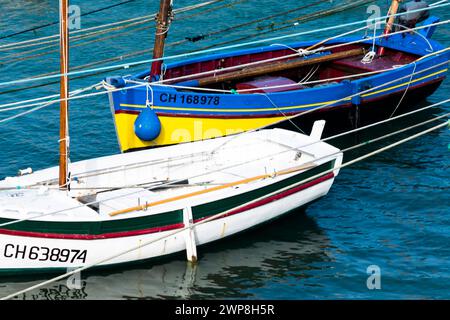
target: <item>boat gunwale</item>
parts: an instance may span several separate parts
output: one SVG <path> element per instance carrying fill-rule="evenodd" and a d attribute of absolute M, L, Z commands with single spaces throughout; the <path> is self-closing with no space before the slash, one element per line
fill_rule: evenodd
<path fill-rule="evenodd" d="M 276 110 L 266 110 L 270 107 L 258 107 L 262 110 L 255 111 L 253 106 L 248 106 L 248 110 L 235 111 L 225 110 L 216 106 L 208 108 L 205 105 L 204 110 L 193 107 L 187 113 L 181 106 L 172 106 L 168 107 L 173 112 L 165 112 L 158 106 L 154 106 L 155 113 L 159 116 L 176 117 L 180 116 L 184 117 L 229 119 L 236 118 L 257 118 L 280 117 L 280 111 L 286 106 L 280 106 L 277 108 L 271 107 Z M 346 82 L 332 83 L 322 87 L 317 87 L 263 94 L 245 93 L 236 95 L 227 93 L 217 93 L 189 92 L 189 94 L 194 96 L 209 95 L 225 96 L 229 98 L 238 100 L 244 98 L 255 97 L 259 96 L 263 98 L 267 95 L 274 98 L 280 97 L 280 98 L 292 96 L 298 94 L 313 94 L 316 92 L 334 89 L 344 86 L 353 84 L 379 80 L 385 77 L 389 77 L 391 73 L 400 71 L 403 72 L 408 68 L 415 68 L 412 63 L 400 67 Z M 339 98 L 329 101 L 314 102 L 311 106 L 307 105 L 295 106 L 289 105 L 288 107 L 295 111 L 283 111 L 284 115 L 290 115 L 297 114 L 302 111 L 317 108 L 314 104 L 318 106 L 320 112 L 321 105 L 325 105 L 329 104 L 326 109 L 333 108 L 341 106 L 352 105 L 351 98 L 340 99 Z M 120 104 L 116 106 L 113 114 L 118 114 L 122 113 L 129 114 L 139 114 L 144 105 L 134 105 Z M 409 86 L 410 90 L 436 82 L 444 80 L 447 76 L 445 75 L 428 80 L 425 80 L 418 84 Z M 444 65 L 436 66 L 437 72 L 441 73 L 448 71 L 448 66 Z M 378 99 L 386 97 L 388 95 L 398 93 L 395 91 L 376 97 Z M 427 62 L 427 58 L 419 61 L 423 65 Z M 145 90 L 145 88 L 134 88 L 126 90 Z M 425 77 L 429 77 L 432 70 L 428 70 Z M 409 81 L 405 83 L 399 81 L 400 84 L 406 86 Z M 397 91 L 403 91 L 402 88 Z M 166 88 L 161 89 L 163 92 Z M 362 100 L 366 101 L 363 96 Z M 156 87 L 155 91 L 159 90 Z M 204 112 L 211 112 L 209 114 Z"/>

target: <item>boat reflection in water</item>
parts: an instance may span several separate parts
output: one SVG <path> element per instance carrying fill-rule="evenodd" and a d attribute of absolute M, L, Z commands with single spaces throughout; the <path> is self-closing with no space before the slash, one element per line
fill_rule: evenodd
<path fill-rule="evenodd" d="M 305 214 L 305 209 L 298 210 L 280 219 L 269 228 L 264 226 L 232 238 L 199 248 L 199 262 L 195 265 L 186 262 L 183 253 L 169 260 L 140 265 L 134 268 L 82 274 L 80 288 L 69 289 L 72 285 L 77 283 L 73 281 L 69 287 L 66 281 L 58 282 L 46 287 L 19 296 L 17 299 L 167 299 L 224 298 L 256 298 L 250 291 L 266 286 L 269 281 L 283 281 L 287 277 L 294 277 L 296 286 L 303 286 L 314 273 L 325 267 L 332 259 L 330 242 L 325 233 L 319 228 L 314 219 Z M 21 279 L 10 278 L 0 286 L 2 296 L 22 289 L 45 279 Z"/>

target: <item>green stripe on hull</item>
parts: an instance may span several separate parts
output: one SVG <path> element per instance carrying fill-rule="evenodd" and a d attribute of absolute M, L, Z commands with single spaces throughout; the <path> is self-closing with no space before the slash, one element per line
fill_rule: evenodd
<path fill-rule="evenodd" d="M 54 222 L 32 221 L 26 221 L 11 225 L 4 228 L 9 230 L 26 231 L 45 233 L 70 234 L 95 235 L 99 235 L 107 233 L 123 232 L 162 227 L 183 222 L 183 210 L 176 210 L 159 214 L 146 216 L 135 218 L 124 219 L 112 221 L 88 222 Z M 13 221 L 8 219 L 0 219 L 0 224 L 11 221 Z"/>
<path fill-rule="evenodd" d="M 20 231 L 60 234 L 101 235 L 101 234 L 132 231 L 155 228 L 171 225 L 183 223 L 183 210 L 178 210 L 152 215 L 111 221 L 91 222 L 57 222 L 35 221 L 25 221 L 10 225 L 5 227 L 5 229 Z M 309 170 L 265 187 L 238 195 L 201 205 L 192 208 L 194 220 L 204 218 L 231 209 L 268 194 L 302 181 L 320 173 L 333 168 L 334 164 L 334 160 Z M 13 221 L 9 219 L 0 219 L 0 224 Z"/>
<path fill-rule="evenodd" d="M 234 208 L 255 199 L 259 198 L 283 188 L 309 178 L 320 173 L 330 169 L 334 167 L 334 161 L 325 163 L 307 171 L 283 180 L 277 183 L 265 187 L 232 197 L 209 203 L 197 206 L 192 208 L 193 216 L 194 220 L 208 217 Z"/>

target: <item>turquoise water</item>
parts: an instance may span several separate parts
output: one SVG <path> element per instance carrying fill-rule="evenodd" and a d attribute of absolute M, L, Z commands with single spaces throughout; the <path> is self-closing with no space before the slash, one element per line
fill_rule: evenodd
<path fill-rule="evenodd" d="M 445 129 L 420 138 L 341 171 L 330 193 L 320 201 L 270 224 L 234 238 L 199 249 L 200 261 L 196 267 L 188 266 L 182 255 L 163 261 L 123 270 L 83 275 L 82 289 L 68 289 L 64 281 L 26 294 L 20 298 L 57 299 L 222 298 L 287 299 L 318 299 L 355 298 L 373 299 L 450 298 L 450 276 L 449 159 L 449 132 Z M 0 125 L 0 178 L 16 174 L 18 169 L 31 166 L 34 170 L 56 165 L 58 157 L 58 106 L 56 105 Z M 217 9 L 192 16 L 204 9 L 177 15 L 170 31 L 168 44 L 301 6 L 315 1 L 246 0 L 242 1 L 223 1 L 208 7 Z M 71 102 L 71 160 L 75 161 L 119 152 L 107 98 L 101 96 Z M 301 31 L 367 18 L 367 5 L 276 31 L 284 21 L 338 5 L 343 1 L 325 2 L 319 5 L 237 29 L 232 29 L 196 42 L 188 42 L 168 47 L 167 54 L 176 54 L 244 38 L 248 40 Z M 71 68 L 152 47 L 153 28 L 146 28 L 123 36 L 86 44 L 87 39 L 72 42 Z M 34 0 L 14 1 L 0 0 L 0 37 L 58 19 L 58 1 Z M 0 51 L 0 82 L 56 71 L 59 67 L 57 47 L 50 47 L 39 51 L 25 52 L 33 47 L 11 52 Z M 83 17 L 81 21 L 82 28 L 156 12 L 157 1 L 137 0 L 122 6 Z M 448 107 L 442 107 L 338 142 L 342 147 L 448 112 Z M 9 93 L 18 87 L 0 87 L 1 104 L 58 93 L 58 84 Z M 0 280 L 0 297 L 36 283 L 40 279 L 8 278 Z M 70 81 L 72 90 L 97 82 L 107 75 L 126 74 L 149 67 L 114 71 Z M 58 26 L 54 25 L 0 41 L 0 45 L 58 33 Z M 381 271 L 381 290 L 369 290 L 366 285 L 369 265 L 378 265 Z M 80 5 L 83 14 L 114 2 L 85 0 L 70 2 Z M 445 82 L 423 105 L 448 98 L 449 81 Z M 433 37 L 446 45 L 450 44 L 450 34 L 447 26 L 441 26 Z M 320 39 L 342 31 L 338 30 L 306 37 Z M 129 62 L 150 58 L 150 53 L 124 59 Z M 445 8 L 434 11 L 445 21 L 450 15 Z M 196 3 L 197 1 L 175 1 L 176 8 Z M 376 148 L 379 144 L 346 156 L 353 157 Z M 375 1 L 385 14 L 387 1 Z M 15 113 L 0 113 L 0 120 Z M 235 5 L 224 8 L 217 8 L 226 3 Z M 404 134 L 382 143 L 393 142 Z"/>

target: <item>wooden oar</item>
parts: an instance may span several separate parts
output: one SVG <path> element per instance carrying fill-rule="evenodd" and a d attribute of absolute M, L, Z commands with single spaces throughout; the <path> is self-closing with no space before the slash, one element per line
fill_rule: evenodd
<path fill-rule="evenodd" d="M 388 16 L 390 16 L 387 23 L 383 34 L 387 36 L 391 31 L 396 18 L 395 14 L 396 15 L 399 8 L 400 2 L 404 1 L 402 0 L 392 0 L 392 1 L 391 5 L 389 9 Z M 377 54 L 379 56 L 383 56 L 385 51 L 385 48 L 380 46 L 378 49 Z"/>
<path fill-rule="evenodd" d="M 346 58 L 365 54 L 364 48 L 359 48 L 340 52 L 309 59 L 304 59 L 293 61 L 286 61 L 269 64 L 257 67 L 249 67 L 236 71 L 220 75 L 207 77 L 196 80 L 198 86 L 204 86 L 216 83 L 241 79 L 244 78 L 258 76 L 301 67 Z"/>
<path fill-rule="evenodd" d="M 316 166 L 316 164 L 310 162 L 302 165 L 283 170 L 273 173 L 260 175 L 233 182 L 218 186 L 185 194 L 164 199 L 142 205 L 137 206 L 115 211 L 108 214 L 111 216 L 116 216 L 121 214 L 144 210 L 148 208 L 163 204 L 196 196 L 212 192 L 247 183 L 254 181 L 263 179 L 275 176 L 284 175 L 298 171 L 308 169 Z"/>

